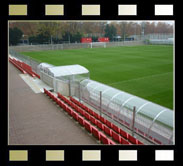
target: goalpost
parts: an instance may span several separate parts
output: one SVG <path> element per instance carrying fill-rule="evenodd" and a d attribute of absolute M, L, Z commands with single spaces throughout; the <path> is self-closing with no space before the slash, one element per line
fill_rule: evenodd
<path fill-rule="evenodd" d="M 106 48 L 106 42 L 93 42 L 91 43 L 90 44 L 90 48 L 96 48 L 101 47 Z"/>

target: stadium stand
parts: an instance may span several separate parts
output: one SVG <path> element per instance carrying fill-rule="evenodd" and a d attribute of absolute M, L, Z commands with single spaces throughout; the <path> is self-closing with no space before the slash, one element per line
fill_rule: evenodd
<path fill-rule="evenodd" d="M 83 104 L 78 101 L 72 97 L 70 97 L 71 102 L 72 101 L 79 106 L 84 109 L 89 112 L 93 111 L 92 116 L 97 117 L 99 121 L 97 121 L 97 127 L 98 127 L 105 132 L 108 136 L 112 136 L 112 132 L 113 134 L 116 140 L 118 140 L 118 142 L 123 144 L 123 143 L 124 142 L 124 144 L 130 143 L 135 144 L 142 144 L 140 145 L 144 144 L 137 139 L 132 136 L 123 130 L 119 128 L 119 127 L 115 125 L 111 122 L 107 120 L 103 117 L 102 117 L 92 110 L 88 108 Z M 124 141 L 123 142 L 119 139 L 116 139 L 117 138 L 116 134 L 123 137 L 124 139 Z M 92 111 L 89 111 L 87 110 L 91 110 Z M 126 141 L 127 139 L 127 142 Z"/>
<path fill-rule="evenodd" d="M 83 127 L 92 135 L 98 140 L 102 142 L 104 144 L 111 144 L 115 145 L 116 143 L 109 138 L 108 138 L 100 131 L 89 122 L 91 122 L 89 117 L 92 117 L 86 111 L 81 111 L 80 107 L 79 110 L 77 105 L 76 105 L 72 102 L 60 94 L 58 92 L 58 98 L 49 91 L 45 89 L 44 88 L 44 93 L 46 94 L 61 107 L 65 111 L 75 120 Z M 101 140 L 101 135 L 104 135 L 106 137 L 107 141 Z M 87 119 L 84 119 L 85 118 Z"/>
<path fill-rule="evenodd" d="M 143 143 L 126 133 L 121 129 L 114 125 L 103 117 L 99 117 L 101 116 L 95 114 L 94 111 L 88 108 L 83 104 L 79 104 L 79 102 L 78 101 L 75 105 L 74 99 L 70 96 L 70 100 L 65 97 L 59 93 L 58 92 L 58 97 L 57 97 L 50 92 L 45 89 L 44 88 L 44 93 L 45 93 L 51 98 L 71 116 L 82 126 L 98 140 L 102 142 L 100 143 L 107 144 L 130 144 L 128 145 L 135 144 L 143 144 Z M 76 104 L 78 104 L 83 107 L 81 108 Z M 124 135 L 120 135 L 121 133 Z M 122 136 L 126 136 L 126 138 Z M 98 117 L 98 119 L 95 118 Z"/>
<path fill-rule="evenodd" d="M 40 76 L 36 73 L 33 71 L 32 72 L 32 67 L 23 62 L 17 60 L 13 58 L 10 58 L 9 56 L 9 61 L 16 67 L 24 74 L 28 73 L 30 75 L 33 77 L 38 77 L 40 80 Z"/>

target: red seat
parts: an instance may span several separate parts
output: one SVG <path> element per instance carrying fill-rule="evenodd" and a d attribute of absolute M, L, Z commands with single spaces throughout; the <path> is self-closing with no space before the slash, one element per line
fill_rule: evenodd
<path fill-rule="evenodd" d="M 72 97 L 70 95 L 70 100 L 74 102 Z"/>
<path fill-rule="evenodd" d="M 90 116 L 86 111 L 84 115 L 86 119 L 90 120 Z"/>
<path fill-rule="evenodd" d="M 69 104 L 69 100 L 65 97 L 63 98 L 65 98 L 65 102 L 68 104 Z"/>
<path fill-rule="evenodd" d="M 100 134 L 101 138 L 101 142 L 104 144 L 110 144 L 110 140 L 102 133 Z"/>
<path fill-rule="evenodd" d="M 69 106 L 71 105 L 71 101 L 68 100 L 67 102 Z"/>
<path fill-rule="evenodd" d="M 96 119 L 94 117 L 90 116 L 90 120 L 95 126 L 96 124 Z"/>
<path fill-rule="evenodd" d="M 99 141 L 100 139 L 100 133 L 97 128 L 93 127 L 92 130 L 92 135 L 94 135 Z"/>
<path fill-rule="evenodd" d="M 58 105 L 60 101 L 57 97 L 56 100 L 56 102 Z"/>
<path fill-rule="evenodd" d="M 70 113 L 71 117 L 74 112 L 72 109 L 73 108 L 70 108 L 71 110 L 71 111 Z M 68 105 L 66 108 L 66 110 L 69 109 Z"/>
<path fill-rule="evenodd" d="M 129 145 L 130 143 L 128 141 L 121 137 L 121 144 L 125 144 Z"/>
<path fill-rule="evenodd" d="M 106 124 L 106 118 L 105 120 L 102 116 L 98 116 L 101 118 L 99 118 L 102 123 Z"/>
<path fill-rule="evenodd" d="M 80 116 L 78 116 L 78 121 L 83 127 L 84 125 L 84 118 Z"/>
<path fill-rule="evenodd" d="M 80 103 L 79 103 L 84 110 L 86 108 L 84 104 Z"/>
<path fill-rule="evenodd" d="M 81 104 L 81 107 L 85 110 L 87 111 L 85 105 L 83 104 Z"/>
<path fill-rule="evenodd" d="M 112 145 L 116 145 L 116 143 L 114 141 L 110 140 L 110 144 Z"/>
<path fill-rule="evenodd" d="M 71 108 L 69 107 L 68 106 L 67 110 L 63 109 L 66 111 L 67 111 L 68 114 L 71 114 Z M 65 104 L 63 102 L 62 106 L 64 107 Z"/>
<path fill-rule="evenodd" d="M 139 133 L 144 136 L 145 136 L 145 133 L 142 131 L 138 129 L 138 133 Z"/>
<path fill-rule="evenodd" d="M 52 98 L 52 96 L 53 96 L 51 92 L 49 92 L 49 97 Z"/>
<path fill-rule="evenodd" d="M 78 120 L 78 114 L 74 112 L 72 113 L 72 117 L 76 120 Z"/>
<path fill-rule="evenodd" d="M 127 139 L 128 139 L 128 136 L 129 134 L 121 129 L 120 128 L 120 132 L 121 136 Z"/>
<path fill-rule="evenodd" d="M 52 98 L 55 102 L 57 98 L 57 97 L 53 95 Z"/>
<path fill-rule="evenodd" d="M 76 104 L 75 106 L 75 110 L 78 112 L 79 112 L 79 108 Z"/>
<path fill-rule="evenodd" d="M 94 117 L 97 119 L 99 119 L 99 115 L 95 112 L 93 112 Z"/>
<path fill-rule="evenodd" d="M 94 113 L 90 108 L 89 111 L 90 115 L 92 115 L 93 117 Z"/>
<path fill-rule="evenodd" d="M 125 125 L 129 127 L 130 127 L 130 124 L 129 123 L 125 121 Z"/>
<path fill-rule="evenodd" d="M 112 130 L 106 126 L 104 124 L 104 131 L 107 135 L 112 136 Z"/>
<path fill-rule="evenodd" d="M 81 103 L 79 102 L 77 102 L 78 105 L 82 108 L 83 108 Z"/>
<path fill-rule="evenodd" d="M 58 105 L 61 107 L 62 107 L 62 103 L 59 99 Z"/>
<path fill-rule="evenodd" d="M 85 121 L 84 125 L 86 130 L 90 132 L 91 134 L 92 130 L 92 126 L 89 122 Z"/>
<path fill-rule="evenodd" d="M 117 126 L 113 124 L 112 127 L 112 129 L 118 133 L 120 133 L 120 128 Z"/>
<path fill-rule="evenodd" d="M 105 124 L 110 128 L 112 128 L 112 123 L 110 121 L 106 120 Z"/>
<path fill-rule="evenodd" d="M 74 102 L 75 102 L 75 99 L 72 97 L 70 97 L 70 100 Z"/>
<path fill-rule="evenodd" d="M 104 125 L 99 121 L 95 122 L 97 123 L 97 127 L 98 127 L 102 130 L 104 130 Z"/>
<path fill-rule="evenodd" d="M 132 136 L 129 134 L 128 140 L 132 143 L 134 144 L 138 144 L 138 143 L 137 139 Z"/>
<path fill-rule="evenodd" d="M 67 111 L 67 106 L 64 102 L 63 105 L 63 109 Z"/>
<path fill-rule="evenodd" d="M 74 111 L 69 107 L 67 107 L 66 112 L 67 110 L 68 114 L 72 116 L 72 114 Z M 64 103 L 64 105 L 65 105 L 65 104 Z"/>
<path fill-rule="evenodd" d="M 57 97 L 53 95 L 53 100 L 56 101 L 57 99 Z"/>
<path fill-rule="evenodd" d="M 82 104 L 83 109 L 87 111 L 89 114 L 89 108 L 87 106 L 83 105 Z"/>
<path fill-rule="evenodd" d="M 121 143 L 121 136 L 116 133 L 117 132 L 112 131 L 112 138 L 116 141 L 120 143 Z"/>
<path fill-rule="evenodd" d="M 138 142 L 138 145 L 145 145 L 140 141 L 138 140 L 137 144 Z"/>
<path fill-rule="evenodd" d="M 48 93 L 48 95 L 51 99 L 52 94 L 49 90 Z"/>
<path fill-rule="evenodd" d="M 84 116 L 84 111 L 80 108 L 78 106 L 78 111 L 80 114 Z"/>
<path fill-rule="evenodd" d="M 71 103 L 71 107 L 75 109 L 75 104 L 73 103 Z"/>
<path fill-rule="evenodd" d="M 62 109 L 63 108 L 63 104 L 64 104 L 60 99 L 59 104 L 59 105 Z"/>
<path fill-rule="evenodd" d="M 58 97 L 61 98 L 62 97 L 60 93 L 57 93 Z"/>
<path fill-rule="evenodd" d="M 58 96 L 53 95 L 53 100 L 56 102 L 58 98 L 56 97 Z"/>
<path fill-rule="evenodd" d="M 158 140 L 154 138 L 154 142 L 155 142 L 161 145 L 162 143 Z"/>

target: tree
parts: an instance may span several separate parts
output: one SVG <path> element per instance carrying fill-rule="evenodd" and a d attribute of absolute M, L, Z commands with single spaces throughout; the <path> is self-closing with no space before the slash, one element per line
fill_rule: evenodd
<path fill-rule="evenodd" d="M 10 28 L 9 31 L 9 44 L 12 45 L 18 45 L 16 44 L 20 43 L 21 37 L 22 39 L 23 32 L 19 29 L 16 27 L 14 28 Z"/>
<path fill-rule="evenodd" d="M 37 31 L 37 37 L 40 37 L 40 43 L 52 43 L 52 38 L 54 37 L 58 37 L 58 33 L 57 33 L 59 29 L 58 23 L 56 22 L 44 22 L 42 23 L 41 24 L 40 22 L 39 27 Z M 41 39 L 42 37 L 42 41 Z"/>
<path fill-rule="evenodd" d="M 76 32 L 78 33 L 73 34 L 71 40 L 71 42 L 80 42 L 81 37 L 82 39 L 82 34 L 80 32 Z"/>
<path fill-rule="evenodd" d="M 67 41 L 69 44 L 71 42 L 72 34 L 68 31 L 66 31 L 62 36 L 62 41 L 65 42 Z"/>
<path fill-rule="evenodd" d="M 115 35 L 116 37 L 117 31 L 114 25 L 111 25 L 107 24 L 105 28 L 105 37 L 109 37 L 110 40 L 112 40 Z"/>

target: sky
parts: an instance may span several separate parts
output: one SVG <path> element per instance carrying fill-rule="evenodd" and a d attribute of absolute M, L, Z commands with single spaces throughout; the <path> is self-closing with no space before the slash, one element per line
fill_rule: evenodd
<path fill-rule="evenodd" d="M 123 20 L 119 21 L 108 21 L 108 23 L 113 22 L 138 22 L 136 23 L 148 22 L 152 23 L 153 22 L 157 23 L 160 22 L 165 22 L 165 23 L 173 25 L 174 23 L 174 21 L 166 20 L 159 20 L 153 21 L 139 20 L 140 21 L 133 20 L 127 21 L 129 20 Z"/>

